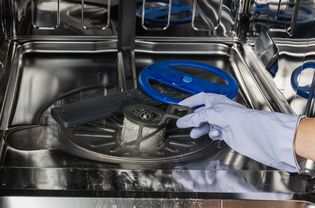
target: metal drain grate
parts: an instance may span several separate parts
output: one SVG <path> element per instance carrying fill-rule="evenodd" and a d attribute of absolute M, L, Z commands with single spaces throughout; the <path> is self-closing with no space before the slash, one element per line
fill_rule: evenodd
<path fill-rule="evenodd" d="M 164 125 L 159 123 L 163 116 L 162 113 L 155 108 L 146 106 L 136 105 L 124 109 L 124 113 L 128 112 L 132 115 L 123 116 L 123 114 L 95 122 L 90 123 L 71 128 L 61 128 L 62 142 L 67 146 L 66 151 L 77 156 L 93 160 L 106 162 L 119 163 L 154 164 L 183 162 L 201 157 L 207 153 L 213 146 L 208 137 L 204 137 L 194 140 L 190 138 L 188 130 L 183 130 L 176 128 L 175 123 L 171 121 Z M 137 123 L 135 118 L 142 121 Z"/>

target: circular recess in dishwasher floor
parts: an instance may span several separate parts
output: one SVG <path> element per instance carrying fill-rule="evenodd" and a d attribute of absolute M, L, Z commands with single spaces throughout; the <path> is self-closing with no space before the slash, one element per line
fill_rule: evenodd
<path fill-rule="evenodd" d="M 141 164 L 145 165 L 166 164 L 190 161 L 199 158 L 205 157 L 217 153 L 218 149 L 217 143 L 205 136 L 198 139 L 190 139 L 190 129 L 180 129 L 176 127 L 176 118 L 182 115 L 185 107 L 177 106 L 175 109 L 167 105 L 156 102 L 148 104 L 131 104 L 129 103 L 113 115 L 97 121 L 75 126 L 70 128 L 66 128 L 56 122 L 51 115 L 51 110 L 57 107 L 82 101 L 92 98 L 96 98 L 104 95 L 104 88 L 87 88 L 89 89 L 78 90 L 67 93 L 51 102 L 51 104 L 46 106 L 44 111 L 39 118 L 40 125 L 12 129 L 8 143 L 13 145 L 22 150 L 24 146 L 16 145 L 21 137 L 25 138 L 34 145 L 30 150 L 34 150 L 43 149 L 51 151 L 58 151 L 81 158 L 101 162 L 105 162 L 121 164 Z"/>
<path fill-rule="evenodd" d="M 208 153 L 212 148 L 217 149 L 217 145 L 213 145 L 214 143 L 209 141 L 209 137 L 203 137 L 199 139 L 192 140 L 189 135 L 189 130 L 184 130 L 176 128 L 175 122 L 170 122 L 166 125 L 146 125 L 150 120 L 154 123 L 161 112 L 152 112 L 150 107 L 147 109 L 141 108 L 130 110 L 125 108 L 125 117 L 123 114 L 105 119 L 97 122 L 93 122 L 72 128 L 61 128 L 61 136 L 62 142 L 67 146 L 66 151 L 71 154 L 88 159 L 105 162 L 122 163 L 151 164 L 174 163 L 187 161 L 201 157 Z M 137 115 L 141 116 L 143 120 L 136 122 L 137 116 L 133 115 L 126 115 L 126 111 L 129 113 L 133 111 L 138 111 Z"/>

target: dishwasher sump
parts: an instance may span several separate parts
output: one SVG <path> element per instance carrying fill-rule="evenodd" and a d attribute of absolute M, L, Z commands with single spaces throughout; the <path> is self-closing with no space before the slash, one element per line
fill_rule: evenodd
<path fill-rule="evenodd" d="M 183 162 L 202 157 L 214 147 L 207 137 L 205 137 L 195 140 L 190 139 L 188 130 L 184 131 L 177 129 L 174 122 L 169 122 L 163 119 L 167 114 L 159 109 L 148 105 L 135 104 L 135 105 L 130 104 L 125 106 L 120 114 L 101 120 L 70 128 L 65 128 L 59 125 L 51 117 L 49 110 L 45 111 L 40 120 L 45 124 L 39 126 L 21 129 L 12 132 L 7 139 L 8 142 L 15 140 L 22 135 L 27 135 L 34 140 L 33 145 L 38 141 L 44 141 L 47 134 L 51 135 L 50 140 L 57 142 L 55 143 L 50 143 L 48 148 L 55 151 L 59 150 L 81 158 L 85 158 L 95 161 L 130 164 L 166 164 Z M 16 144 L 19 145 L 18 149 L 25 150 L 20 144 Z M 164 123 L 155 123 L 160 120 Z M 37 146 L 39 151 L 41 146 Z M 27 144 L 24 148 L 28 149 Z"/>
<path fill-rule="evenodd" d="M 50 41 L 39 42 L 17 43 L 11 44 L 12 58 L 9 74 L 7 74 L 7 90 L 3 107 L 7 117 L 2 117 L 1 126 L 8 126 L 8 130 L 2 131 L 3 137 L 0 174 L 1 188 L 4 192 L 14 190 L 15 194 L 37 195 L 90 196 L 123 197 L 185 197 L 189 193 L 194 192 L 194 196 L 219 199 L 261 199 L 259 200 L 307 198 L 313 187 L 307 186 L 309 178 L 275 170 L 258 163 L 231 150 L 223 142 L 213 141 L 206 137 L 195 140 L 188 138 L 189 130 L 182 130 L 175 128 L 175 121 L 170 121 L 166 126 L 163 145 L 159 146 L 160 139 L 154 141 L 161 151 L 147 152 L 125 152 L 131 156 L 117 158 L 119 151 L 110 156 L 116 156 L 115 161 L 107 158 L 108 152 L 116 149 L 118 138 L 121 138 L 124 120 L 122 114 L 73 128 L 63 129 L 55 122 L 50 113 L 51 109 L 55 107 L 84 100 L 95 97 L 111 95 L 119 92 L 119 76 L 117 72 L 115 42 L 86 42 L 66 43 Z M 206 63 L 219 67 L 234 77 L 240 86 L 236 101 L 253 108 L 271 110 L 273 105 L 265 97 L 242 56 L 244 47 L 234 43 L 227 44 L 211 43 L 163 43 L 137 42 L 136 61 L 137 74 L 146 66 L 157 61 L 173 59 L 189 59 Z M 218 78 L 203 71 L 186 68 L 180 69 L 195 76 L 219 83 L 223 81 Z M 86 145 L 83 149 L 79 143 L 69 145 L 72 139 L 78 139 Z M 166 110 L 168 106 L 157 104 L 158 109 Z"/>

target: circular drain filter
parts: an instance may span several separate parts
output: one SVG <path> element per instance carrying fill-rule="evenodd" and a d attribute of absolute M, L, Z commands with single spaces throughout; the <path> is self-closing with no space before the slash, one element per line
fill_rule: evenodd
<path fill-rule="evenodd" d="M 169 120 L 164 118 L 166 113 L 156 108 L 145 105 L 129 105 L 122 110 L 124 114 L 99 121 L 82 125 L 72 128 L 61 128 L 63 142 L 66 146 L 65 150 L 69 153 L 80 157 L 98 161 L 117 163 L 152 164 L 173 163 L 185 161 L 198 158 L 206 154 L 213 146 L 208 137 L 203 137 L 199 139 L 192 140 L 189 135 L 189 130 L 178 129 L 173 122 L 163 122 Z"/>
<path fill-rule="evenodd" d="M 125 117 L 125 119 L 127 119 L 131 122 L 138 125 L 148 126 L 155 127 L 162 126 L 164 123 L 161 124 L 161 121 L 164 115 L 164 112 L 157 108 L 148 105 L 136 104 L 132 104 L 134 105 L 129 105 L 124 108 L 123 110 L 123 114 Z"/>
<path fill-rule="evenodd" d="M 147 105 L 136 104 L 127 106 L 123 110 L 124 118 L 123 125 L 120 138 L 121 140 L 121 147 L 130 151 L 145 153 L 149 153 L 158 149 L 163 143 L 164 136 L 165 130 L 164 123 L 162 120 L 164 116 L 163 112 L 156 108 Z"/>

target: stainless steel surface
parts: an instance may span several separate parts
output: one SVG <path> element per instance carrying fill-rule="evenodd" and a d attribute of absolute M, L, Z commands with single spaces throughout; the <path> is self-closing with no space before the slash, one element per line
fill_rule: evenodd
<path fill-rule="evenodd" d="M 117 36 L 118 5 L 117 0 L 106 0 L 102 1 L 96 0 L 67 0 L 63 1 L 45 0 L 27 0 L 23 1 L 13 0 L 12 2 L 8 0 L 1 0 L 2 8 L 8 8 L 5 12 L 6 22 L 3 26 L 10 38 L 53 36 L 85 36 L 112 37 Z M 146 8 L 142 10 L 144 15 L 137 18 L 137 35 L 142 36 L 155 36 L 174 37 L 179 36 L 188 37 L 207 37 L 210 35 L 218 36 L 235 37 L 238 23 L 238 11 L 241 6 L 239 2 L 228 1 L 226 2 L 219 0 L 215 2 L 207 0 L 177 0 L 177 2 L 182 2 L 195 8 L 192 22 L 184 24 L 170 24 L 171 17 L 169 13 L 166 25 L 157 27 L 144 21 Z M 149 8 L 150 2 L 139 2 L 138 7 Z M 171 7 L 168 7 L 170 13 Z M 155 30 L 163 30 L 159 32 Z M 162 1 L 157 4 L 162 4 Z"/>
<path fill-rule="evenodd" d="M 221 20 L 222 16 L 223 1 L 222 0 L 216 1 L 206 1 L 194 0 L 193 4 L 192 25 L 193 29 L 197 30 L 212 31 L 217 29 L 220 25 Z M 198 20 L 200 21 L 198 24 Z M 204 23 L 199 23 L 202 22 Z"/>
<path fill-rule="evenodd" d="M 106 36 L 116 36 L 117 12 L 118 5 L 116 0 L 107 0 L 103 1 L 95 0 L 68 0 L 64 1 L 44 0 L 33 0 L 19 1 L 16 0 L 12 1 L 1 1 L 6 19 L 4 26 L 10 38 L 15 38 L 29 36 L 48 36 L 52 35 L 63 36 L 83 35 Z"/>
<path fill-rule="evenodd" d="M 172 0 L 168 0 L 168 2 L 167 3 L 161 2 L 149 2 L 150 7 L 148 7 L 147 3 L 148 4 L 146 0 L 143 0 L 142 5 L 142 13 L 141 22 L 142 26 L 145 30 L 152 31 L 165 30 L 169 28 L 171 20 L 172 2 Z M 166 25 L 161 25 L 163 26 L 157 27 L 147 26 L 146 23 L 145 19 L 146 15 L 146 10 L 149 8 L 160 7 L 159 6 L 165 7 L 167 10 L 167 18 Z"/>
<path fill-rule="evenodd" d="M 297 95 L 295 90 L 292 88 L 290 80 L 291 80 L 291 76 L 294 70 L 305 62 L 314 60 L 314 56 L 313 52 L 312 43 L 309 44 L 308 49 L 305 45 L 301 45 L 298 43 L 278 41 L 277 45 L 278 45 L 280 51 L 279 56 L 279 69 L 274 79 L 273 79 L 277 87 L 288 102 L 293 111 L 297 114 L 304 114 L 307 102 L 307 99 L 301 97 Z M 298 81 L 300 86 L 310 85 L 312 80 L 313 69 L 305 69 L 301 75 Z"/>
<path fill-rule="evenodd" d="M 181 2 L 191 6 L 193 9 L 192 21 L 190 23 L 173 25 L 169 23 L 159 28 L 163 31 L 149 31 L 152 25 L 145 23 L 144 18 L 146 9 L 143 9 L 143 15 L 137 19 L 137 35 L 142 36 L 155 36 L 174 37 L 178 36 L 189 37 L 235 37 L 245 41 L 248 37 L 258 36 L 261 31 L 268 31 L 272 37 L 299 38 L 304 38 L 315 37 L 315 33 L 313 29 L 315 3 L 309 0 L 285 1 L 276 1 L 272 0 L 264 1 L 233 1 L 229 0 L 223 1 L 219 0 L 215 1 L 205 0 L 176 0 L 176 2 Z M 74 0 L 59 1 L 47 0 L 30 0 L 22 1 L 14 0 L 11 2 L 8 0 L 1 0 L 1 7 L 5 12 L 4 20 L 2 20 L 2 31 L 11 38 L 42 36 L 69 36 L 78 35 L 83 36 L 87 35 L 94 36 L 117 36 L 116 30 L 118 14 L 117 10 L 118 6 L 118 1 Z M 139 7 L 148 8 L 149 2 L 138 2 Z M 169 14 L 167 18 L 167 22 L 171 22 L 171 15 Z M 157 3 L 160 5 L 163 1 Z"/>
<path fill-rule="evenodd" d="M 32 26 L 37 30 L 54 30 L 60 27 L 60 0 L 57 0 L 56 4 L 55 6 L 49 5 L 51 7 L 49 7 L 45 9 L 44 8 L 42 9 L 48 13 L 54 13 L 52 11 L 48 11 L 52 8 L 56 7 L 56 15 L 52 15 L 50 14 L 50 19 L 52 16 L 56 16 L 55 18 L 55 22 L 53 25 L 43 26 L 38 26 L 35 19 L 35 16 L 39 16 L 35 14 L 35 8 L 38 8 L 39 11 L 40 4 L 36 4 L 35 6 L 35 1 L 31 1 L 31 18 Z M 51 2 L 49 3 L 53 3 L 55 2 Z M 45 6 L 44 4 L 43 6 Z"/>
<path fill-rule="evenodd" d="M 149 198 L 148 200 L 139 198 L 133 199 L 135 198 L 110 198 L 106 199 L 98 198 L 78 198 L 64 197 L 60 198 L 54 197 L 1 197 L 0 202 L 4 208 L 19 208 L 22 206 L 26 208 L 38 208 L 43 207 L 52 208 L 56 206 L 57 203 L 60 208 L 84 207 L 88 208 L 97 207 L 147 207 L 158 208 L 179 207 L 190 208 L 188 207 L 201 208 L 247 208 L 254 207 L 258 208 L 271 207 L 304 208 L 313 208 L 315 205 L 302 201 L 263 201 L 247 200 L 243 201 L 239 200 L 220 200 L 198 199 L 173 199 L 153 198 Z"/>
<path fill-rule="evenodd" d="M 294 35 L 293 34 L 296 28 L 298 15 L 300 7 L 300 2 L 301 2 L 300 0 L 296 0 L 294 7 L 294 10 L 293 15 L 291 21 L 290 27 L 287 29 L 290 35 Z"/>
<path fill-rule="evenodd" d="M 314 26 L 314 11 L 315 5 L 313 1 L 304 0 L 300 1 L 292 1 L 288 0 L 276 1 L 271 0 L 269 1 L 263 1 L 257 0 L 252 2 L 251 9 L 250 8 L 251 16 L 251 21 L 249 27 L 249 37 L 253 36 L 257 36 L 261 31 L 268 31 L 271 36 L 276 38 L 278 37 L 292 39 L 314 38 L 315 33 Z"/>
<path fill-rule="evenodd" d="M 84 29 L 98 29 L 105 30 L 110 26 L 111 18 L 111 0 L 107 0 L 106 5 L 107 6 L 105 10 L 103 9 L 100 10 L 102 13 L 105 12 L 107 17 L 106 18 L 106 24 L 100 27 L 101 26 L 90 26 L 86 25 L 85 21 L 86 17 L 86 7 L 85 2 L 86 1 L 82 0 L 81 9 L 81 24 Z M 91 15 L 93 15 L 98 12 L 96 9 L 96 11 L 92 9 L 93 10 L 88 12 L 93 14 Z"/>
<path fill-rule="evenodd" d="M 271 67 L 274 62 L 277 61 L 279 53 L 279 50 L 269 35 L 264 31 L 262 32 L 261 32 L 255 44 L 254 49 L 255 52 L 265 66 L 266 68 Z"/>
<path fill-rule="evenodd" d="M 65 195 L 80 191 L 84 197 L 89 191 L 109 196 L 124 195 L 121 193 L 132 193 L 136 195 L 145 192 L 148 197 L 162 192 L 173 194 L 178 197 L 183 193 L 199 192 L 204 193 L 226 193 L 221 195 L 212 195 L 216 198 L 228 198 L 270 200 L 290 200 L 299 197 L 312 201 L 308 196 L 314 190 L 307 185 L 310 178 L 281 172 L 267 167 L 240 155 L 228 148 L 223 143 L 207 141 L 212 148 L 206 155 L 196 160 L 170 164 L 151 165 L 125 164 L 112 164 L 83 159 L 72 156 L 63 147 L 60 132 L 50 117 L 49 110 L 44 112 L 53 103 L 59 104 L 74 102 L 96 96 L 117 92 L 119 85 L 117 78 L 115 48 L 111 46 L 111 41 L 100 43 L 96 42 L 66 43 L 50 41 L 39 42 L 17 43 L 10 45 L 15 49 L 12 60 L 3 109 L 8 114 L 2 114 L 1 123 L 3 135 L 1 166 L 2 191 L 15 189 L 16 193 L 23 193 L 23 191 L 32 190 L 38 194 L 47 191 L 65 191 Z M 263 93 L 263 89 L 257 82 L 249 66 L 257 62 L 258 58 L 254 56 L 244 59 L 249 49 L 236 43 L 225 44 L 213 43 L 157 43 L 141 41 L 137 43 L 136 52 L 136 64 L 138 73 L 144 67 L 158 60 L 173 59 L 191 59 L 211 64 L 221 68 L 234 76 L 240 84 L 240 90 L 236 100 L 250 107 L 267 110 L 274 110 L 279 103 L 269 101 Z M 180 69 L 185 70 L 194 75 L 220 83 L 222 80 L 203 72 L 186 69 Z M 185 47 L 187 51 L 178 53 L 177 48 Z M 66 96 L 76 91 L 75 96 Z"/>
<path fill-rule="evenodd" d="M 223 143 L 210 140 L 206 142 L 209 146 L 208 152 L 193 160 L 185 160 L 179 163 L 146 164 L 116 163 L 108 163 L 85 159 L 79 154 L 73 156 L 62 141 L 63 136 L 58 125 L 51 119 L 50 112 L 51 106 L 71 103 L 98 96 L 104 96 L 120 92 L 122 88 L 126 88 L 122 82 L 124 74 L 119 70 L 124 58 L 117 46 L 118 0 L 0 0 L 0 115 L 0 134 L 1 138 L 0 153 L 0 188 L 1 192 L 0 203 L 2 207 L 32 206 L 87 207 L 103 206 L 122 207 L 136 206 L 143 207 L 234 207 L 259 206 L 314 207 L 315 178 L 278 171 L 245 157 L 230 149 Z M 171 0 L 191 5 L 193 9 L 192 21 L 186 24 L 170 24 L 167 29 L 160 31 L 149 31 L 142 27 L 143 18 L 137 17 L 135 52 L 130 55 L 131 62 L 135 62 L 136 68 L 133 72 L 133 79 L 146 66 L 160 60 L 179 59 L 190 59 L 210 64 L 218 67 L 235 77 L 241 88 L 235 100 L 251 108 L 299 114 L 304 112 L 307 101 L 298 97 L 290 85 L 290 77 L 293 70 L 306 61 L 314 60 L 315 16 L 315 2 L 307 0 L 256 1 L 240 0 L 236 1 L 226 0 Z M 274 79 L 266 72 L 264 62 L 255 54 L 253 44 L 261 31 L 267 31 L 279 49 L 279 69 Z M 221 79 L 203 72 L 190 69 L 179 69 L 214 82 L 223 83 Z M 308 160 L 301 163 L 305 171 L 311 174 L 315 169 L 314 162 Z M 95 134 L 89 132 L 89 137 L 110 138 L 107 133 Z M 304 79 L 300 83 L 309 84 L 308 78 L 311 71 L 305 71 Z M 173 134 L 181 138 L 180 130 L 175 128 Z M 170 13 L 166 20 L 171 21 L 172 17 Z M 192 144 L 193 139 L 182 144 Z M 138 6 L 141 7 L 146 3 L 140 2 Z"/>

